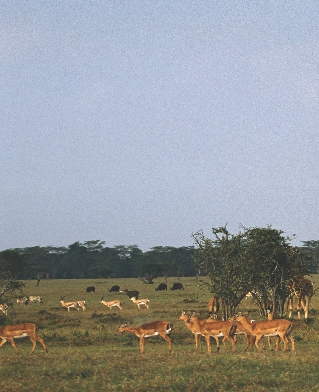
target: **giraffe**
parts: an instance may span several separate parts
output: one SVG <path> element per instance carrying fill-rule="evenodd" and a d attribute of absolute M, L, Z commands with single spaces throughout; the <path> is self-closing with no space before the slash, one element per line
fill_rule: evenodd
<path fill-rule="evenodd" d="M 294 294 L 297 298 L 297 303 L 296 308 L 298 312 L 298 318 L 301 319 L 300 313 L 303 308 L 305 321 L 306 323 L 308 320 L 309 307 L 312 296 L 314 295 L 313 284 L 310 280 L 303 277 L 298 276 L 293 278 L 288 285 L 288 289 L 290 290 L 290 294 L 288 298 L 288 305 L 289 313 L 288 317 L 291 318 L 293 309 L 293 300 Z"/>

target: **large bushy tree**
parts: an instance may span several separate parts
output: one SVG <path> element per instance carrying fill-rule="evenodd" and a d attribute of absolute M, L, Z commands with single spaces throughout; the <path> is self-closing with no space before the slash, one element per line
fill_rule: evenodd
<path fill-rule="evenodd" d="M 211 281 L 211 291 L 217 295 L 220 299 L 224 319 L 234 314 L 239 304 L 249 291 L 253 293 L 253 298 L 259 307 L 261 315 L 266 316 L 267 309 L 283 313 L 283 304 L 288 295 L 287 285 L 292 276 L 302 275 L 308 272 L 301 252 L 290 245 L 289 238 L 283 236 L 283 232 L 270 227 L 246 229 L 237 234 L 231 234 L 225 226 L 212 229 L 213 239 L 207 238 L 201 231 L 193 235 L 197 250 L 194 257 L 195 264 L 207 273 Z"/>

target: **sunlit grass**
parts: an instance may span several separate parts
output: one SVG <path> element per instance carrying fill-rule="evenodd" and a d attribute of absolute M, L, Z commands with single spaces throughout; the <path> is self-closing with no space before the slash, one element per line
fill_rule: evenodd
<path fill-rule="evenodd" d="M 254 391 L 319 391 L 317 360 L 319 338 L 318 315 L 318 301 L 316 296 L 312 299 L 309 326 L 302 321 L 294 320 L 294 335 L 296 339 L 296 352 L 275 352 L 267 349 L 259 353 L 252 349 L 244 354 L 244 338 L 239 338 L 236 352 L 232 352 L 229 343 L 218 352 L 208 356 L 205 341 L 201 352 L 194 353 L 194 336 L 178 318 L 182 310 L 194 310 L 202 312 L 203 317 L 207 315 L 206 305 L 211 295 L 206 287 L 200 289 L 195 278 L 182 278 L 185 291 L 154 292 L 155 285 L 146 285 L 137 279 L 99 280 L 41 281 L 40 287 L 35 287 L 32 281 L 27 281 L 26 294 L 43 295 L 44 303 L 10 308 L 7 318 L 1 317 L 1 322 L 6 319 L 10 323 L 29 321 L 40 325 L 39 333 L 47 342 L 49 353 L 45 354 L 38 343 L 35 354 L 31 355 L 31 342 L 27 339 L 16 340 L 20 352 L 18 356 L 7 342 L 0 350 L 0 391 L 8 392 L 39 391 L 139 391 Z M 124 322 L 131 322 L 135 325 L 164 318 L 173 324 L 173 353 L 169 355 L 167 343 L 160 337 L 151 338 L 147 341 L 144 355 L 139 354 L 139 341 L 133 334 L 115 334 L 116 329 Z M 124 293 L 108 293 L 110 286 L 117 283 L 122 287 L 139 290 L 142 296 L 150 299 L 150 309 L 138 310 Z M 86 299 L 87 311 L 66 310 L 59 305 L 60 295 L 66 295 L 66 300 Z M 99 303 L 102 295 L 107 299 L 125 299 L 123 309 L 109 309 Z M 240 310 L 250 310 L 254 317 L 258 318 L 258 313 L 252 301 L 244 301 Z M 86 293 L 85 288 L 91 285 L 96 286 L 96 293 Z"/>

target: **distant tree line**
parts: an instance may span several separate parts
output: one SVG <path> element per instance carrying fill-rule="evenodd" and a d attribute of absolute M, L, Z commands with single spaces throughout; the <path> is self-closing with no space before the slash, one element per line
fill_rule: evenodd
<path fill-rule="evenodd" d="M 144 252 L 135 245 L 127 246 L 121 245 L 110 248 L 104 246 L 104 241 L 94 240 L 81 243 L 76 242 L 66 247 L 56 247 L 52 246 L 42 247 L 32 247 L 11 249 L 0 253 L 6 259 L 10 253 L 20 260 L 19 279 L 43 279 L 47 278 L 56 279 L 99 278 L 129 278 L 134 277 L 144 279 L 145 283 L 152 283 L 152 280 L 158 277 L 177 276 L 194 276 L 196 272 L 193 256 L 195 251 L 194 247 L 179 247 L 181 248 L 157 246 L 148 251 Z"/>

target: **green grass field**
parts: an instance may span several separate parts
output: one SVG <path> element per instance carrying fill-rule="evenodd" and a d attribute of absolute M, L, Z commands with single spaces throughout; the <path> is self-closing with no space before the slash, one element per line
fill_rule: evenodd
<path fill-rule="evenodd" d="M 78 280 L 42 280 L 39 286 L 35 286 L 35 281 L 26 281 L 25 295 L 42 295 L 44 304 L 35 303 L 24 306 L 15 304 L 9 308 L 8 316 L 0 315 L 1 326 L 7 319 L 10 323 L 33 322 L 40 326 L 39 335 L 45 340 L 49 351 L 46 355 L 38 342 L 35 354 L 31 355 L 32 344 L 28 338 L 15 340 L 20 354 L 16 354 L 8 341 L 0 350 L 1 371 L 0 388 L 1 392 L 46 391 L 146 391 L 301 391 L 319 391 L 318 359 L 319 337 L 319 302 L 317 294 L 313 297 L 310 308 L 310 321 L 307 325 L 294 314 L 294 335 L 296 343 L 296 352 L 275 352 L 267 348 L 261 352 L 251 349 L 244 354 L 245 340 L 239 336 L 236 352 L 232 352 L 229 343 L 218 352 L 208 355 L 204 339 L 202 352 L 195 353 L 194 336 L 178 318 L 183 310 L 201 311 L 202 317 L 207 317 L 207 303 L 211 296 L 207 286 L 193 278 L 169 279 L 168 285 L 180 281 L 184 284 L 185 291 L 154 292 L 159 280 L 153 285 L 147 285 L 136 279 Z M 132 334 L 115 334 L 116 329 L 124 322 L 131 322 L 135 326 L 155 320 L 167 320 L 173 324 L 173 353 L 169 355 L 167 343 L 160 337 L 148 338 L 143 356 L 139 352 L 139 340 Z M 140 298 L 150 298 L 150 308 L 138 310 L 124 293 L 109 293 L 108 289 L 114 284 L 119 284 L 121 288 L 136 289 L 140 292 Z M 69 313 L 59 302 L 62 295 L 66 296 L 65 301 L 86 300 L 87 307 L 86 311 L 71 309 Z M 116 308 L 110 310 L 99 302 L 103 295 L 105 300 L 120 299 L 124 301 L 123 310 Z M 243 301 L 240 311 L 249 310 L 252 317 L 259 320 L 257 308 L 250 299 Z M 96 287 L 96 293 L 86 293 L 85 288 L 92 285 Z M 312 279 L 318 288 L 319 278 L 315 275 Z"/>

